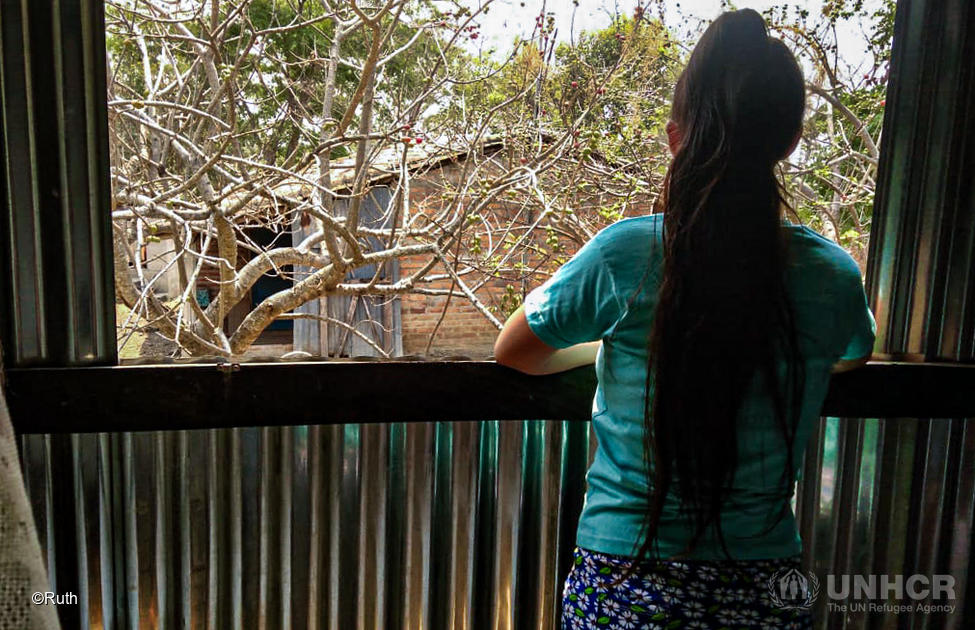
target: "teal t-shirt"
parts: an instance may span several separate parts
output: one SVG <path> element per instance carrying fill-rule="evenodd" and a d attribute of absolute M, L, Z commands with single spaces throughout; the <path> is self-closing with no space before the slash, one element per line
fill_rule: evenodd
<path fill-rule="evenodd" d="M 646 509 L 646 476 L 642 444 L 644 387 L 647 365 L 647 334 L 651 324 L 662 265 L 662 214 L 626 218 L 601 230 L 543 284 L 526 295 L 524 309 L 529 327 L 547 346 L 562 348 L 584 342 L 603 340 L 595 365 L 598 382 L 592 409 L 592 425 L 598 445 L 587 475 L 587 493 L 577 532 L 576 545 L 595 551 L 619 555 L 633 555 Z M 806 227 L 785 223 L 789 254 L 788 285 L 795 307 L 800 346 L 805 364 L 805 387 L 800 421 L 794 441 L 794 462 L 798 476 L 802 455 L 825 398 L 832 365 L 841 358 L 852 359 L 870 355 L 875 339 L 875 322 L 867 304 L 858 266 L 842 248 Z M 729 498 L 722 511 L 722 529 L 729 552 L 737 559 L 781 558 L 798 554 L 802 550 L 790 498 L 795 489 L 781 485 L 787 451 L 767 397 L 756 391 L 745 400 L 740 418 L 738 464 Z M 678 498 L 668 495 L 659 529 L 657 557 L 678 555 L 685 548 L 692 531 L 677 512 Z M 714 535 L 710 533 L 689 557 L 716 560 L 725 557 Z M 769 532 L 762 534 L 784 509 L 786 515 Z"/>

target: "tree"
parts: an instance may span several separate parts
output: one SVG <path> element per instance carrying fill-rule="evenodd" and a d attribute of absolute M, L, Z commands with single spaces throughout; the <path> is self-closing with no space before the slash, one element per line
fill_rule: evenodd
<path fill-rule="evenodd" d="M 536 118 L 508 115 L 521 100 L 531 99 L 546 62 L 508 82 L 494 100 L 478 101 L 466 115 L 438 115 L 438 103 L 450 102 L 458 91 L 489 83 L 513 64 L 515 53 L 500 61 L 482 62 L 463 44 L 479 37 L 477 19 L 492 7 L 488 0 L 475 9 L 424 0 L 388 0 L 376 9 L 353 2 L 297 2 L 281 0 L 248 0 L 171 3 L 158 0 L 127 0 L 107 4 L 117 293 L 135 315 L 126 325 L 133 329 L 139 316 L 191 353 L 230 356 L 244 352 L 274 319 L 300 316 L 294 309 L 328 294 L 443 293 L 423 286 L 446 275 L 452 283 L 447 292 L 472 302 L 497 326 L 501 322 L 470 285 L 464 230 L 490 214 L 510 190 L 527 201 L 515 205 L 553 206 L 553 193 L 544 186 L 545 174 L 560 167 L 573 149 L 572 123 L 555 128 Z M 461 178 L 444 191 L 442 206 L 423 213 L 410 213 L 404 188 L 417 159 L 430 164 L 461 153 L 469 157 Z M 364 224 L 359 213 L 370 192 L 369 173 L 396 155 L 403 175 L 393 194 L 384 228 Z M 143 272 L 142 246 L 161 235 L 171 240 L 179 290 L 167 302 L 158 291 L 158 277 Z M 420 253 L 430 260 L 419 271 L 396 282 L 349 282 L 349 271 Z M 294 283 L 256 304 L 233 330 L 224 330 L 227 315 L 268 272 L 290 278 Z M 500 137 L 510 143 L 528 132 L 545 141 L 517 148 L 517 161 L 483 150 Z M 215 276 L 216 293 L 206 306 L 196 300 L 196 285 L 208 272 Z M 286 236 L 304 218 L 311 224 L 306 239 L 292 245 Z M 270 245 L 256 243 L 247 234 L 257 226 L 279 235 Z M 344 158 L 353 176 L 333 183 L 336 161 Z M 595 99 L 577 114 L 587 116 Z M 296 266 L 311 271 L 295 278 Z M 584 228 L 577 241 L 592 234 Z"/>
<path fill-rule="evenodd" d="M 798 218 L 845 247 L 863 268 L 865 264 L 874 197 L 893 29 L 894 0 L 881 0 L 870 5 L 860 0 L 833 0 L 824 4 L 820 14 L 813 19 L 802 5 L 782 5 L 768 9 L 766 16 L 773 28 L 793 49 L 811 72 L 806 81 L 809 100 L 801 147 L 786 168 L 789 184 L 798 203 Z M 841 21 L 856 23 L 865 35 L 862 51 L 844 51 L 847 55 L 860 52 L 863 60 L 849 61 L 841 54 L 837 31 Z"/>
<path fill-rule="evenodd" d="M 337 0 L 117 0 L 108 3 L 109 89 L 117 295 L 133 311 L 122 335 L 152 325 L 188 353 L 231 356 L 243 353 L 274 320 L 304 317 L 333 318 L 297 312 L 322 296 L 425 294 L 469 302 L 497 328 L 523 297 L 600 228 L 624 216 L 648 212 L 670 159 L 662 129 L 668 117 L 673 83 L 701 30 L 692 15 L 671 26 L 662 0 L 637 4 L 631 15 L 617 14 L 608 27 L 559 42 L 552 13 L 535 14 L 533 33 L 500 52 L 478 51 L 479 21 L 495 2 L 385 0 L 377 5 Z M 892 0 L 869 9 L 862 2 L 834 0 L 813 17 L 800 2 L 773 7 L 765 14 L 775 33 L 789 43 L 806 68 L 810 96 L 802 144 L 784 168 L 798 218 L 843 244 L 863 264 L 874 188 L 893 12 Z M 413 174 L 451 159 L 458 164 L 425 207 L 411 207 L 409 189 Z M 141 257 L 147 243 L 161 238 L 172 245 L 167 267 L 177 270 L 177 290 L 162 294 L 158 273 L 146 273 Z M 838 51 L 837 25 L 852 20 L 865 25 L 868 68 L 845 63 Z M 362 218 L 376 171 L 398 173 L 380 223 Z M 259 279 L 269 274 L 289 281 L 251 308 L 244 301 Z M 387 280 L 378 270 L 392 261 L 421 256 L 424 263 L 399 280 Z M 195 295 L 202 277 L 213 279 L 209 304 Z M 226 314 L 244 308 L 243 318 L 231 324 Z M 257 228 L 274 237 L 259 242 L 252 236 Z M 375 269 L 356 281 L 350 273 Z"/>

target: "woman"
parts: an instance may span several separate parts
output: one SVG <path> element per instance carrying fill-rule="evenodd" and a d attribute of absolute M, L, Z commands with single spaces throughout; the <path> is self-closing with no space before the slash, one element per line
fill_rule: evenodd
<path fill-rule="evenodd" d="M 830 373 L 862 365 L 873 347 L 875 328 L 855 261 L 839 247 L 808 229 L 783 220 L 783 189 L 774 171 L 777 162 L 793 152 L 800 136 L 805 100 L 803 77 L 796 60 L 782 42 L 770 37 L 760 14 L 748 9 L 721 14 L 706 30 L 676 84 L 668 133 L 672 155 L 659 214 L 624 219 L 600 231 L 511 315 L 494 347 L 498 362 L 534 375 L 555 372 L 594 362 L 598 379 L 591 422 L 599 444 L 587 477 L 587 495 L 578 528 L 575 563 L 564 587 L 563 628 L 810 628 L 807 598 L 794 572 L 780 592 L 769 587 L 799 565 L 801 544 L 790 504 L 803 452 L 825 396 Z"/>

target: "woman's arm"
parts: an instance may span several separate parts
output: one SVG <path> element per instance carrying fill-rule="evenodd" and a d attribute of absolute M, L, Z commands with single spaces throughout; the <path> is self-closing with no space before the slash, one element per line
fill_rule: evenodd
<path fill-rule="evenodd" d="M 582 343 L 562 349 L 555 349 L 542 342 L 529 327 L 524 313 L 523 306 L 519 306 L 506 322 L 494 346 L 495 359 L 499 363 L 526 373 L 536 375 L 558 373 L 577 367 L 594 363 L 601 341 Z"/>
<path fill-rule="evenodd" d="M 870 358 L 870 354 L 856 359 L 841 359 L 832 365 L 831 373 L 837 373 L 844 372 L 856 369 L 865 365 Z"/>

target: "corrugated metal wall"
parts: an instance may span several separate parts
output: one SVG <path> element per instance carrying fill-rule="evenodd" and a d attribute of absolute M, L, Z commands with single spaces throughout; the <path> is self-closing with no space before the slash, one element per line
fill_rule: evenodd
<path fill-rule="evenodd" d="M 78 521 L 67 525 L 78 537 L 85 628 L 407 628 L 411 629 L 554 628 L 561 584 L 568 569 L 590 450 L 587 423 L 528 421 L 514 422 L 385 424 L 71 436 Z M 969 553 L 975 437 L 963 424 L 928 420 L 843 420 L 825 419 L 810 448 L 798 504 L 808 565 L 825 582 L 826 574 L 952 574 L 958 581 L 957 612 L 925 618 L 881 613 L 827 614 L 825 594 L 817 600 L 817 628 L 965 628 L 962 606 Z M 25 474 L 43 544 L 66 525 L 52 506 L 50 437 L 24 436 Z"/>
<path fill-rule="evenodd" d="M 970 565 L 972 534 L 972 514 L 975 507 L 975 433 L 971 424 L 962 420 L 876 419 L 828 419 L 823 421 L 808 450 L 803 484 L 797 506 L 804 543 L 805 565 L 824 581 L 826 575 L 897 576 L 948 574 L 955 578 L 955 601 L 926 600 L 926 604 L 954 604 L 953 612 L 926 615 L 902 614 L 881 611 L 839 612 L 827 609 L 828 598 L 821 595 L 814 606 L 818 628 L 857 630 L 871 628 L 970 628 L 973 610 L 964 607 L 971 602 Z M 891 603 L 918 604 L 911 600 Z"/>
<path fill-rule="evenodd" d="M 116 360 L 111 238 L 108 127 L 105 79 L 104 19 L 101 0 L 0 0 L 0 97 L 2 121 L 0 196 L 3 204 L 0 219 L 0 336 L 7 366 L 115 364 Z M 46 448 L 56 463 L 49 471 L 48 488 L 44 495 L 49 507 L 57 506 L 59 528 L 48 525 L 48 550 L 63 550 L 55 564 L 55 553 L 48 554 L 51 584 L 63 592 L 76 592 L 85 585 L 77 577 L 87 571 L 73 552 L 75 533 L 89 526 L 76 516 L 72 495 L 75 482 L 70 435 L 49 438 Z M 63 628 L 72 628 L 84 610 L 59 610 Z"/>
<path fill-rule="evenodd" d="M 81 517 L 73 525 L 60 520 L 50 498 L 51 450 L 48 436 L 24 437 L 25 474 L 43 545 L 58 527 L 73 527 L 79 539 L 83 613 L 88 628 L 553 628 L 560 585 L 568 568 L 588 458 L 588 424 L 528 421 L 510 422 L 353 425 L 124 434 L 89 434 L 70 437 L 76 470 L 75 508 Z"/>
<path fill-rule="evenodd" d="M 878 325 L 877 351 L 895 359 L 972 362 L 975 358 L 975 164 L 975 6 L 968 0 L 899 0 L 897 10 L 893 54 L 871 239 L 867 284 Z M 969 419 L 889 418 L 881 420 L 844 420 L 827 424 L 819 435 L 836 443 L 835 465 L 824 465 L 820 493 L 808 488 L 801 500 L 807 553 L 818 573 L 876 575 L 949 574 L 955 577 L 958 609 L 952 614 L 825 613 L 825 600 L 816 603 L 827 628 L 975 628 L 975 582 L 973 578 L 972 527 L 975 505 L 975 427 Z M 808 467 L 809 479 L 817 478 L 815 467 Z"/>
<path fill-rule="evenodd" d="M 2 0 L 0 7 L 0 97 L 2 109 L 3 206 L 17 211 L 4 212 L 0 241 L 4 273 L 0 275 L 0 298 L 11 307 L 0 309 L 0 330 L 5 342 L 5 357 L 8 365 L 46 365 L 110 364 L 116 362 L 112 262 L 105 66 L 104 21 L 99 0 L 34 1 Z"/>

